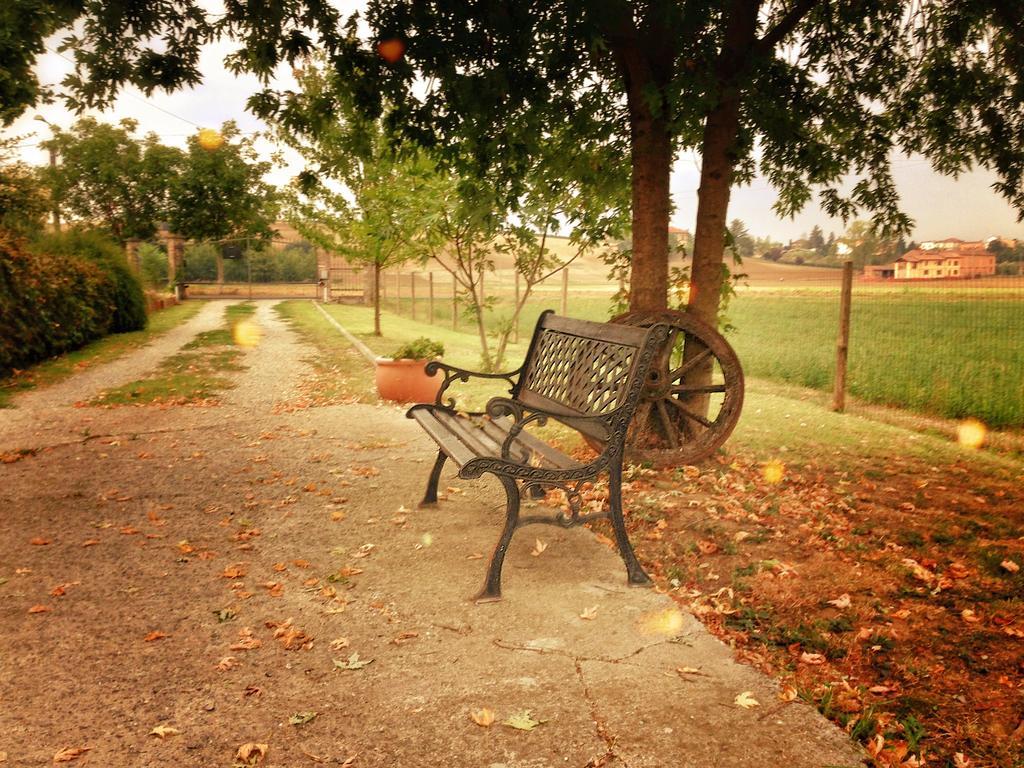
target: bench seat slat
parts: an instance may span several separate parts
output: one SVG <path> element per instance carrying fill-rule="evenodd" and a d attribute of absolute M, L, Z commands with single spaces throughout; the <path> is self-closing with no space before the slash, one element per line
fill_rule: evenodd
<path fill-rule="evenodd" d="M 434 440 L 438 445 L 460 468 L 477 456 L 458 439 L 453 437 L 447 427 L 438 420 L 433 411 L 426 409 L 416 409 L 410 413 L 413 417 Z"/>
<path fill-rule="evenodd" d="M 539 454 L 547 465 L 560 469 L 567 469 L 577 467 L 580 463 L 554 448 L 528 432 L 522 431 L 512 445 L 512 455 L 523 462 L 528 462 L 531 454 Z M 485 430 L 500 436 L 501 443 L 505 439 L 512 424 L 510 420 L 495 421 L 490 419 L 482 419 Z"/>
<path fill-rule="evenodd" d="M 416 408 L 411 415 L 460 468 L 470 460 L 479 457 L 501 457 L 501 445 L 507 436 L 512 423 L 509 419 L 493 420 L 485 416 L 466 417 L 440 408 Z M 511 460 L 523 463 L 533 462 L 538 466 L 556 469 L 568 469 L 580 466 L 578 462 L 524 431 L 514 440 L 510 450 Z"/>

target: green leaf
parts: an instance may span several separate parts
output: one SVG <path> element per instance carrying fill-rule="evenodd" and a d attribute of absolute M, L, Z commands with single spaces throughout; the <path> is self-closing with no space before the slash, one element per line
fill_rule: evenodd
<path fill-rule="evenodd" d="M 334 665 L 340 669 L 356 670 L 361 669 L 373 662 L 373 659 L 363 660 L 360 659 L 358 653 L 352 653 L 347 661 L 333 660 Z"/>
<path fill-rule="evenodd" d="M 293 715 L 289 719 L 289 724 L 297 726 L 304 725 L 314 720 L 318 716 L 318 712 L 299 712 Z"/>
<path fill-rule="evenodd" d="M 518 730 L 530 731 L 547 721 L 534 719 L 529 709 L 513 714 L 507 719 L 502 724 Z"/>

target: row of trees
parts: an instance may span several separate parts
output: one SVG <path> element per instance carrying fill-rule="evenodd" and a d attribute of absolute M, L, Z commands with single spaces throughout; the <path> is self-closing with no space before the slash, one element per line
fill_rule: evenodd
<path fill-rule="evenodd" d="M 486 187 L 491 198 L 513 207 L 521 206 L 529 170 L 548 154 L 550 137 L 563 134 L 563 148 L 603 149 L 606 158 L 628 162 L 631 180 L 632 309 L 656 310 L 668 302 L 669 171 L 679 149 L 695 149 L 702 157 L 689 310 L 714 322 L 721 291 L 730 190 L 759 172 L 780 192 L 776 210 L 786 216 L 802 209 L 816 194 L 823 210 L 846 219 L 868 214 L 875 230 L 888 237 L 910 229 L 910 220 L 900 212 L 890 167 L 894 150 L 925 155 L 940 173 L 955 174 L 979 164 L 995 171 L 998 191 L 1024 212 L 1024 99 L 1024 5 L 986 1 L 734 0 L 577 3 L 569 0 L 371 1 L 363 18 L 346 17 L 330 3 L 289 0 L 229 4 L 213 13 L 199 0 L 121 4 L 57 3 L 11 0 L 7 15 L 23 33 L 0 40 L 0 55 L 13 75 L 0 83 L 0 117 L 7 123 L 45 95 L 32 70 L 48 36 L 66 29 L 64 45 L 77 66 L 63 84 L 65 101 L 77 109 L 106 106 L 128 82 L 147 92 L 199 83 L 202 42 L 229 37 L 241 43 L 226 65 L 270 79 L 279 64 L 299 65 L 319 48 L 334 77 L 316 97 L 317 109 L 301 109 L 304 94 L 268 89 L 251 98 L 250 108 L 263 117 L 288 120 L 291 129 L 315 140 L 347 108 L 379 118 L 416 145 L 435 148 L 446 166 Z M 566 184 L 595 167 L 568 163 L 561 170 Z M 376 50 L 386 40 L 388 56 Z"/>
<path fill-rule="evenodd" d="M 152 238 L 160 224 L 165 223 L 171 231 L 190 239 L 205 240 L 250 237 L 269 237 L 276 214 L 276 193 L 263 179 L 270 163 L 258 160 L 250 138 L 240 136 L 234 122 L 225 123 L 218 134 L 190 136 L 185 150 L 163 145 L 154 133 L 138 138 L 136 121 L 125 119 L 115 126 L 89 118 L 81 118 L 67 131 L 54 127 L 52 137 L 42 145 L 55 152 L 60 162 L 40 170 L 40 179 L 50 199 L 49 205 L 77 221 L 104 229 L 118 241 Z"/>

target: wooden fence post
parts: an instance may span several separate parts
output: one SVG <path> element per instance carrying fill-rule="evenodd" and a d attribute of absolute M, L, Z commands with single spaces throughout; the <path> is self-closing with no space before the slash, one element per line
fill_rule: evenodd
<path fill-rule="evenodd" d="M 565 267 L 562 271 L 562 287 L 561 310 L 561 315 L 567 316 L 568 312 L 568 296 L 569 274 L 569 268 Z"/>
<path fill-rule="evenodd" d="M 845 405 L 851 305 L 853 264 L 851 260 L 846 260 L 843 266 L 842 283 L 840 305 L 840 313 L 839 332 L 837 342 L 836 366 L 832 410 L 838 412 L 844 411 Z"/>
<path fill-rule="evenodd" d="M 431 270 L 428 274 L 428 290 L 429 294 L 428 307 L 429 317 L 428 321 L 432 326 L 434 319 L 434 278 L 433 273 Z"/>

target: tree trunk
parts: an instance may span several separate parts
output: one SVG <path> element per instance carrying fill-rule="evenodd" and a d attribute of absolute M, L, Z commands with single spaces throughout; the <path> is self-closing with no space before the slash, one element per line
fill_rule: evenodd
<path fill-rule="evenodd" d="M 733 151 L 739 128 L 739 94 L 731 94 L 723 97 L 706 119 L 702 144 L 702 163 L 691 275 L 691 288 L 687 310 L 713 327 L 717 325 L 718 310 L 723 278 L 726 220 L 731 192 L 735 160 Z"/>
<path fill-rule="evenodd" d="M 670 206 L 669 184 L 672 153 L 670 128 L 663 118 L 637 114 L 643 110 L 631 104 L 630 111 L 632 146 L 632 236 L 633 252 L 631 268 L 630 311 L 667 309 L 668 297 L 668 233 Z"/>
<path fill-rule="evenodd" d="M 381 296 L 380 287 L 381 265 L 375 261 L 373 268 L 373 292 L 374 314 L 374 336 L 381 336 L 381 325 L 380 321 L 381 309 Z"/>

